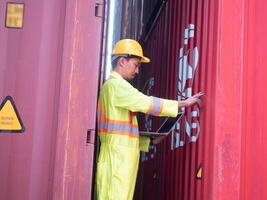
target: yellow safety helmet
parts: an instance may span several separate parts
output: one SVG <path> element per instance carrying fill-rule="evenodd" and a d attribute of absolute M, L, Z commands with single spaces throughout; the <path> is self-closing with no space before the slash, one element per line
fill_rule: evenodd
<path fill-rule="evenodd" d="M 151 60 L 143 55 L 143 51 L 141 46 L 136 40 L 130 39 L 123 39 L 121 40 L 120 40 L 116 43 L 114 48 L 112 52 L 112 55 L 123 55 L 136 56 L 141 58 L 141 62 L 144 63 L 149 63 L 150 61 Z"/>

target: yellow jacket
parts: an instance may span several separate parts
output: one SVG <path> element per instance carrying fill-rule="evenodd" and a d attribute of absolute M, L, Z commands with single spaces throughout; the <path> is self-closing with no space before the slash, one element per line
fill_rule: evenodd
<path fill-rule="evenodd" d="M 138 167 L 140 150 L 148 151 L 149 143 L 149 139 L 147 138 L 139 137 L 139 133 L 137 120 L 135 112 L 140 112 L 152 115 L 161 116 L 171 116 L 175 117 L 178 113 L 178 102 L 174 100 L 168 100 L 145 95 L 140 92 L 120 76 L 117 72 L 113 71 L 110 76 L 110 79 L 105 82 L 101 90 L 98 105 L 98 111 L 97 115 L 98 125 L 98 132 L 101 144 L 97 167 L 97 176 L 96 180 L 97 186 L 97 195 L 98 199 L 109 200 L 107 199 L 125 200 L 132 199 L 134 191 L 135 184 Z"/>

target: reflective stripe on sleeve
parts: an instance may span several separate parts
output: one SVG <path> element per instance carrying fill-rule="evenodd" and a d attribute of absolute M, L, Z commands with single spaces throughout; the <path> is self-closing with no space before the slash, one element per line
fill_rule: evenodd
<path fill-rule="evenodd" d="M 151 101 L 150 106 L 148 110 L 147 114 L 153 115 L 155 116 L 160 115 L 161 111 L 162 113 L 163 105 L 163 101 L 159 98 L 155 97 L 151 97 Z"/>

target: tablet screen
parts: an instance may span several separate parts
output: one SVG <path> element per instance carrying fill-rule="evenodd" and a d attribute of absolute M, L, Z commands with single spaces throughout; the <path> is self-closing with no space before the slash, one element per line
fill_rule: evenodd
<path fill-rule="evenodd" d="M 173 118 L 174 117 L 168 117 L 166 120 L 158 130 L 157 133 L 166 133 L 170 131 L 174 126 L 179 119 L 180 119 L 183 114 L 184 113 L 178 113 L 178 115 L 177 116 Z"/>

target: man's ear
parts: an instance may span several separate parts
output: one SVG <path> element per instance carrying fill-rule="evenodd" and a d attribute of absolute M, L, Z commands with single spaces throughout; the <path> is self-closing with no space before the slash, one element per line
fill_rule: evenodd
<path fill-rule="evenodd" d="M 124 66 L 124 65 L 126 61 L 126 59 L 122 57 L 121 56 L 118 60 L 119 67 L 120 66 Z"/>

